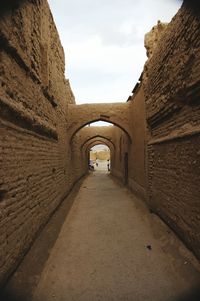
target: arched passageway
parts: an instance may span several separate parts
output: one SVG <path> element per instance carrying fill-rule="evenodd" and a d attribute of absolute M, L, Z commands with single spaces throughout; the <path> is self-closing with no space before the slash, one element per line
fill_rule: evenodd
<path fill-rule="evenodd" d="M 81 129 L 87 125 L 98 121 L 102 121 L 107 122 L 116 126 L 122 129 L 126 133 L 131 143 L 131 134 L 130 125 L 128 121 L 130 112 L 129 111 L 129 103 L 115 103 L 111 104 L 103 104 L 77 105 L 75 106 L 70 104 L 69 108 L 70 128 L 69 126 L 70 139 L 72 140 L 74 136 Z"/>
<path fill-rule="evenodd" d="M 115 149 L 115 145 L 113 141 L 105 136 L 97 135 L 93 136 L 92 136 L 86 139 L 81 146 L 81 149 L 86 148 L 92 144 L 98 142 L 102 142 L 102 144 L 106 144 L 106 145 Z"/>
<path fill-rule="evenodd" d="M 84 162 L 88 162 L 88 155 L 85 151 L 85 146 L 89 144 L 92 140 L 101 138 L 105 140 L 105 144 L 110 143 L 112 166 L 111 170 L 112 174 L 120 178 L 126 184 L 129 182 L 124 181 L 124 177 L 125 177 L 128 166 L 125 166 L 124 158 L 124 154 L 128 151 L 130 145 L 130 140 L 125 132 L 120 128 L 116 126 L 87 126 L 82 128 L 74 135 L 71 143 L 74 160 L 75 161 L 74 166 L 75 170 L 80 174 L 78 166 L 84 166 L 84 169 L 87 170 L 87 167 Z M 118 154 L 116 156 L 116 148 Z M 81 150 L 81 155 L 79 154 Z"/>
<path fill-rule="evenodd" d="M 113 162 L 114 162 L 115 150 L 115 146 L 109 139 L 101 137 L 92 137 L 81 146 L 81 149 L 83 154 L 83 158 L 85 153 L 85 157 L 84 161 L 85 159 L 86 163 L 89 159 L 89 155 L 90 149 L 97 145 L 106 145 L 109 149 L 110 151 L 109 162 L 107 162 L 107 164 L 109 163 L 109 171 L 111 171 L 111 167 Z M 101 166 L 102 164 L 104 162 L 100 162 Z M 104 164 L 105 166 L 105 161 Z"/>
<path fill-rule="evenodd" d="M 47 293 L 53 288 L 58 272 L 62 271 L 66 272 L 72 262 L 77 264 L 75 271 L 71 265 L 71 274 L 64 275 L 62 287 L 66 288 L 66 280 L 74 280 L 69 275 L 81 271 L 83 276 L 80 283 L 80 274 L 76 274 L 76 283 L 68 283 L 69 290 L 79 288 L 78 294 L 70 298 L 77 300 L 83 296 L 89 300 L 83 293 L 91 291 L 90 299 L 99 298 L 98 292 L 103 292 L 103 298 L 107 297 L 107 285 L 111 284 L 111 295 L 115 301 L 120 295 L 122 299 L 138 300 L 146 298 L 161 300 L 166 297 L 154 292 L 161 286 L 165 295 L 170 292 L 179 294 L 178 288 L 189 289 L 197 284 L 198 265 L 186 250 L 179 252 L 182 246 L 175 236 L 167 236 L 172 232 L 166 227 L 160 242 L 158 237 L 163 226 L 162 223 L 155 235 L 156 225 L 150 226 L 157 217 L 152 213 L 146 228 L 145 220 L 148 212 L 145 204 L 168 224 L 196 256 L 200 259 L 200 207 L 199 203 L 200 187 L 200 158 L 199 154 L 200 136 L 200 85 L 200 11 L 196 1 L 185 1 L 177 14 L 168 25 L 159 23 L 145 36 L 145 43 L 149 57 L 142 74 L 127 103 L 76 105 L 69 81 L 65 79 L 65 58 L 60 39 L 47 0 L 39 1 L 29 1 L 8 1 L 6 13 L 0 9 L 0 74 L 1 78 L 0 93 L 0 247 L 0 283 L 4 283 L 10 276 L 21 261 L 37 235 L 73 188 L 76 183 L 86 175 L 88 170 L 85 160 L 90 141 L 94 138 L 101 137 L 113 145 L 112 176 L 125 183 L 130 190 L 127 196 L 126 189 L 113 184 L 108 176 L 104 178 L 91 174 L 81 190 L 81 204 L 76 203 L 78 215 L 77 222 L 71 224 L 63 235 L 67 240 L 58 244 L 52 252 L 58 252 L 60 265 L 54 276 L 51 274 L 57 264 L 53 263 L 50 273 L 51 283 L 45 288 Z M 114 125 L 109 127 L 83 127 L 99 120 L 108 122 Z M 137 283 L 136 293 L 141 292 L 140 296 L 135 297 L 134 283 Z M 135 194 L 146 202 L 138 203 Z M 139 209 L 144 207 L 146 208 L 138 217 Z M 103 267 L 105 274 L 97 274 Z M 134 193 L 134 204 L 129 198 Z M 108 245 L 107 254 L 102 253 Z M 152 280 L 155 285 L 150 292 Z M 71 237 L 74 243 L 70 250 Z M 140 226 L 142 231 L 135 231 Z M 103 218 L 99 215 L 102 209 Z M 95 294 L 93 288 L 97 284 Z M 53 292 L 50 297 L 55 298 Z M 92 269 L 96 265 L 98 269 Z"/>

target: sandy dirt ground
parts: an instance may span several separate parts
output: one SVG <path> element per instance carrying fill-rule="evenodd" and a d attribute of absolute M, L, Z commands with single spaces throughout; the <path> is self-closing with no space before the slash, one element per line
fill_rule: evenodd
<path fill-rule="evenodd" d="M 137 198 L 127 189 L 115 181 L 104 171 L 100 168 L 89 175 L 84 181 L 76 197 L 42 272 L 39 282 L 34 292 L 33 301 L 135 301 L 163 301 L 196 300 L 200 283 L 199 264 L 195 258 L 167 226 L 154 214 L 150 213 L 144 203 Z"/>

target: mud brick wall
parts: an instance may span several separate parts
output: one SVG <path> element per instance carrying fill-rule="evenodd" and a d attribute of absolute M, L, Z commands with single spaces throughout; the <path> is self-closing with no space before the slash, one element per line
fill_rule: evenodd
<path fill-rule="evenodd" d="M 130 124 L 131 128 L 132 142 L 129 148 L 129 186 L 133 191 L 137 195 L 145 200 L 146 198 L 146 127 L 145 108 L 145 104 L 143 86 L 142 81 L 137 90 L 133 95 L 129 101 L 131 106 L 130 109 Z"/>
<path fill-rule="evenodd" d="M 0 284 L 10 274 L 31 244 L 37 232 L 47 221 L 49 217 L 68 192 L 76 179 L 73 176 L 73 163 L 70 159 L 70 151 L 67 132 L 67 123 L 68 103 L 74 103 L 74 97 L 68 81 L 64 77 L 65 64 L 63 50 L 47 2 L 42 0 L 19 1 L 20 5 L 15 1 L 10 3 L 5 11 L 1 10 L 0 23 L 0 147 Z"/>
<path fill-rule="evenodd" d="M 200 13 L 199 8 L 194 6 L 193 1 L 186 1 L 167 27 L 152 56 L 147 62 L 145 68 L 145 87 L 146 109 L 148 128 L 148 184 L 149 204 L 169 224 L 195 253 L 200 259 L 200 238 L 199 234 L 200 224 L 200 148 L 200 17 Z"/>

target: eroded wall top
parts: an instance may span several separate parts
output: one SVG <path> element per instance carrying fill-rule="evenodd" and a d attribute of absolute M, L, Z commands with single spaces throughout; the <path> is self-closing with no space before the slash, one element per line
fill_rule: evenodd
<path fill-rule="evenodd" d="M 74 97 L 70 87 L 69 81 L 65 79 L 64 73 L 65 71 L 65 63 L 64 52 L 60 42 L 59 36 L 46 0 L 20 1 L 17 6 L 15 1 L 9 6 L 7 10 L 1 10 L 0 27 L 0 55 L 1 59 L 0 62 L 1 66 L 0 79 L 2 83 L 1 92 L 1 102 L 5 109 L 12 111 L 10 115 L 14 112 L 24 121 L 20 123 L 29 123 L 30 127 L 34 130 L 39 127 L 45 129 L 43 132 L 48 131 L 55 134 L 51 134 L 56 137 L 57 115 L 57 111 L 66 115 L 68 103 L 74 103 Z"/>
<path fill-rule="evenodd" d="M 198 102 L 200 95 L 200 83 L 199 79 L 200 69 L 200 54 L 199 50 L 200 40 L 200 32 L 199 21 L 200 10 L 198 6 L 193 7 L 192 2 L 185 1 L 183 5 L 177 14 L 167 26 L 162 36 L 145 66 L 144 87 L 146 102 L 147 121 L 156 136 L 165 135 L 171 131 L 177 130 L 185 125 L 187 119 L 190 123 L 191 127 L 199 126 L 198 118 L 199 110 Z M 168 121 L 176 114 L 176 123 Z M 159 132 L 158 128 L 161 127 Z M 162 123 L 164 126 L 160 126 Z"/>

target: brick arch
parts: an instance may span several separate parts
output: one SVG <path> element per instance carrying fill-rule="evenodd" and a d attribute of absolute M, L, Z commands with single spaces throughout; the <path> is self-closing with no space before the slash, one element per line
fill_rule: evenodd
<path fill-rule="evenodd" d="M 77 147 L 81 148 L 82 145 L 87 141 L 88 141 L 93 138 L 101 137 L 105 138 L 115 144 L 115 127 L 113 126 L 93 126 L 89 127 L 85 127 L 80 130 L 74 137 L 71 143 L 73 145 L 77 145 Z"/>
<path fill-rule="evenodd" d="M 68 129 L 71 142 L 73 138 L 77 132 L 87 125 L 98 121 L 102 121 L 107 122 L 116 126 L 120 128 L 124 132 L 125 132 L 131 143 L 131 132 L 129 122 L 129 116 L 130 112 L 128 103 L 115 103 L 109 104 L 111 103 L 102 104 L 96 104 L 74 105 L 69 105 L 69 112 L 68 116 L 69 124 Z"/>
<path fill-rule="evenodd" d="M 88 153 L 89 149 L 90 148 L 94 146 L 100 144 L 98 143 L 103 144 L 104 144 L 109 147 L 111 154 L 112 155 L 114 154 L 115 148 L 114 150 L 114 145 L 108 141 L 106 141 L 102 139 L 103 140 L 96 140 L 89 142 L 91 141 L 88 141 L 88 145 L 86 144 L 85 143 L 83 152 Z"/>
<path fill-rule="evenodd" d="M 114 163 L 111 164 L 114 164 L 115 159 L 114 155 L 115 151 L 115 145 L 110 141 L 104 138 L 101 138 L 100 140 L 96 138 L 91 138 L 91 140 L 87 141 L 83 146 L 84 150 L 81 150 L 84 152 L 82 152 L 85 157 L 85 158 L 89 158 L 89 149 L 94 146 L 100 144 L 98 143 L 104 144 L 109 147 L 110 151 L 110 161 Z M 92 140 L 94 141 L 91 141 Z M 112 171 L 112 168 L 111 169 Z"/>
<path fill-rule="evenodd" d="M 115 145 L 113 141 L 109 138 L 105 136 L 100 135 L 97 135 L 90 137 L 83 142 L 81 146 L 81 151 L 85 145 L 89 142 L 92 142 L 90 143 L 95 142 L 90 140 L 92 140 L 97 139 L 94 141 L 99 141 L 104 143 L 102 144 L 106 144 L 110 149 L 110 146 L 108 144 L 112 145 L 113 149 L 115 149 Z"/>

